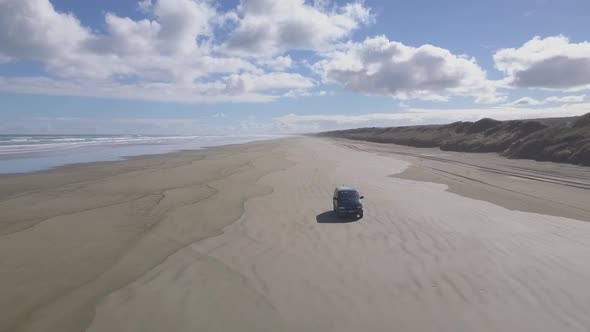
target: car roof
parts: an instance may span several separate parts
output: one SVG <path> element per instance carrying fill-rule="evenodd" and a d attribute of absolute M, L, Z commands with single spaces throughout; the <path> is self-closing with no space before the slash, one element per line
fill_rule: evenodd
<path fill-rule="evenodd" d="M 336 191 L 358 191 L 354 188 L 345 186 L 338 186 L 337 188 L 336 186 Z"/>

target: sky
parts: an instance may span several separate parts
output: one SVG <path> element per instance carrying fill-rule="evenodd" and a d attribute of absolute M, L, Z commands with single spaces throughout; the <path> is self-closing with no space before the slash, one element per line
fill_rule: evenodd
<path fill-rule="evenodd" d="M 158 134 L 201 135 L 284 134 L 359 127 L 442 123 L 490 118 L 507 119 L 581 115 L 590 111 L 590 1 L 586 0 L 364 0 L 223 0 L 0 0 L 0 134 Z"/>

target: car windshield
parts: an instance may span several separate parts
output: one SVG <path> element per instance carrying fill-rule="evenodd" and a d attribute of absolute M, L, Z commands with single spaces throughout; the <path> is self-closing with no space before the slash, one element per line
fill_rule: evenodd
<path fill-rule="evenodd" d="M 341 191 L 340 193 L 339 191 L 338 199 L 341 201 L 357 201 L 359 198 L 359 193 L 356 191 Z"/>

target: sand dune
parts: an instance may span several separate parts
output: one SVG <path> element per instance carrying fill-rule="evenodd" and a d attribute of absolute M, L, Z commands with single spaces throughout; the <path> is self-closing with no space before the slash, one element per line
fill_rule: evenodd
<path fill-rule="evenodd" d="M 468 155 L 376 144 L 313 138 L 299 138 L 89 166 L 95 177 L 74 168 L 81 176 L 34 191 L 26 181 L 41 181 L 53 173 L 1 178 L 3 190 L 0 213 L 12 216 L 1 221 L 4 234 L 0 239 L 1 311 L 0 330 L 41 331 L 55 330 L 122 331 L 476 331 L 585 331 L 590 329 L 590 223 L 589 199 L 590 177 L 585 167 L 503 159 L 489 154 Z M 339 184 L 357 186 L 366 198 L 365 218 L 355 222 L 342 222 L 330 216 L 332 189 Z M 31 206 L 36 202 L 45 202 L 37 209 Z M 107 175 L 103 167 L 114 170 Z"/>
<path fill-rule="evenodd" d="M 495 152 L 510 158 L 560 162 L 590 166 L 590 113 L 578 117 L 499 121 L 487 118 L 474 122 L 456 122 L 445 125 L 426 125 L 380 128 L 363 128 L 320 133 L 319 136 L 335 137 L 382 143 L 391 143 L 417 147 L 437 147 L 447 151 L 476 152 Z"/>

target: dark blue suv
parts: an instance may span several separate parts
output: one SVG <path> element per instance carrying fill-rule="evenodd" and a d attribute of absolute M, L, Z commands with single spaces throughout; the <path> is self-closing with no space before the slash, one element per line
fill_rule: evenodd
<path fill-rule="evenodd" d="M 346 216 L 354 216 L 359 218 L 363 218 L 363 205 L 361 200 L 365 197 L 362 197 L 356 189 L 349 187 L 338 187 L 334 190 L 333 201 L 333 207 L 334 211 L 339 217 Z"/>

